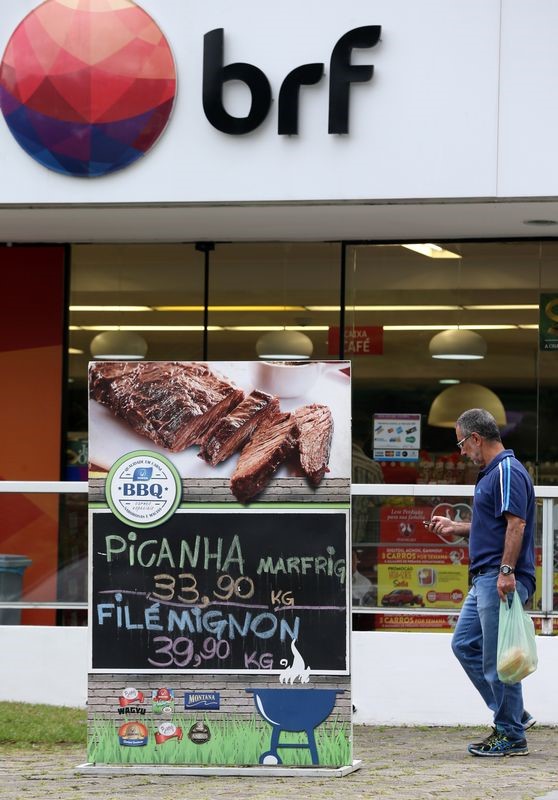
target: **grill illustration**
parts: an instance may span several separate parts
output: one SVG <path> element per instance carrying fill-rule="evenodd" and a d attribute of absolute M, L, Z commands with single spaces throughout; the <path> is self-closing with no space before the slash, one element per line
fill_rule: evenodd
<path fill-rule="evenodd" d="M 247 688 L 246 692 L 253 694 L 256 707 L 259 713 L 272 727 L 270 749 L 260 755 L 259 764 L 283 764 L 278 752 L 279 748 L 306 749 L 310 751 L 312 764 L 319 764 L 319 760 L 314 731 L 330 714 L 335 705 L 337 695 L 345 691 L 341 689 L 318 689 L 310 688 L 300 689 L 278 688 Z M 306 732 L 307 743 L 279 743 L 281 733 L 286 732 Z"/>

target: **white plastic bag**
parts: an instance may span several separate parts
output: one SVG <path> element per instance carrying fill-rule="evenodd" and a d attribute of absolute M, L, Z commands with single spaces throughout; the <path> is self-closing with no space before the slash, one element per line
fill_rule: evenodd
<path fill-rule="evenodd" d="M 536 647 L 536 641 L 533 621 L 523 608 L 519 595 L 516 590 L 510 605 L 507 600 L 500 603 L 498 638 L 497 651 L 497 670 L 499 679 L 505 684 L 515 684 L 536 670 L 538 661 Z"/>

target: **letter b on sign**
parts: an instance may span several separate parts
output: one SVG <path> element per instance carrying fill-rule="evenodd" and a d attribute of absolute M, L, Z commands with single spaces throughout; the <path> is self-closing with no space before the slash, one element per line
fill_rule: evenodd
<path fill-rule="evenodd" d="M 203 96 L 203 107 L 207 118 L 214 127 L 227 134 L 243 134 L 251 132 L 259 126 L 267 116 L 271 103 L 271 89 L 268 79 L 262 70 L 251 64 L 239 62 L 224 66 L 224 29 L 216 29 L 204 35 Z M 234 117 L 225 110 L 223 103 L 223 83 L 232 80 L 242 81 L 249 89 L 251 94 L 251 106 L 248 115 L 244 117 Z"/>

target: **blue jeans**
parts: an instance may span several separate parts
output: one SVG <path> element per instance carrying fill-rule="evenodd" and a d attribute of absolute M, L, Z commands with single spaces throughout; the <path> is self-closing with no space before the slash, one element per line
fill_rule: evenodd
<path fill-rule="evenodd" d="M 488 707 L 493 711 L 495 727 L 513 741 L 525 738 L 521 720 L 524 709 L 521 683 L 511 685 L 503 684 L 498 678 L 496 665 L 500 599 L 496 587 L 498 570 L 494 569 L 473 578 L 473 583 L 462 608 L 452 639 L 452 650 Z M 522 603 L 526 602 L 528 593 L 526 587 L 516 579 L 516 587 Z"/>

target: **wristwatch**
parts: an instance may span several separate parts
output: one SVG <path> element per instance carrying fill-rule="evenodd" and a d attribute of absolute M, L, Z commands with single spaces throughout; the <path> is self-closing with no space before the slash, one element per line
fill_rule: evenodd
<path fill-rule="evenodd" d="M 510 567 L 512 566 L 506 564 L 502 564 L 499 570 L 501 574 L 505 575 L 509 575 L 514 573 L 514 567 Z"/>

